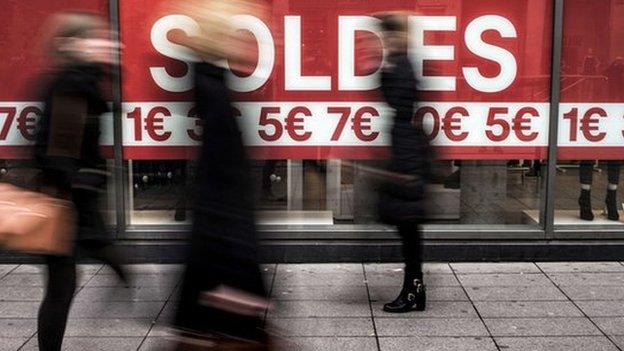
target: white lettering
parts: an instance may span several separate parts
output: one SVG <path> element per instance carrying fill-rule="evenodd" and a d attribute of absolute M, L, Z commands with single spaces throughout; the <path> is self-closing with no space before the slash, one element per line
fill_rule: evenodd
<path fill-rule="evenodd" d="M 484 42 L 481 37 L 483 33 L 488 30 L 497 30 L 503 38 L 513 38 L 517 37 L 516 29 L 512 23 L 506 18 L 496 15 L 485 15 L 477 18 L 468 24 L 465 33 L 465 42 L 469 50 L 476 55 L 497 62 L 500 66 L 500 72 L 498 76 L 489 78 L 482 75 L 477 67 L 463 67 L 463 73 L 468 84 L 475 89 L 479 91 L 492 93 L 504 90 L 510 86 L 516 78 L 517 70 L 517 64 L 514 55 L 505 49 Z"/>
<path fill-rule="evenodd" d="M 301 20 L 300 16 L 284 16 L 284 50 L 285 90 L 301 90 L 308 91 L 331 90 L 331 76 L 302 76 L 301 71 Z"/>
<path fill-rule="evenodd" d="M 172 58 L 185 62 L 194 61 L 199 61 L 199 59 L 192 50 L 180 45 L 170 42 L 167 38 L 168 32 L 174 29 L 178 29 L 184 31 L 187 35 L 192 36 L 197 35 L 200 30 L 198 25 L 194 20 L 187 16 L 179 15 L 169 15 L 159 19 L 153 26 L 151 32 L 151 41 L 154 48 L 163 55 Z M 188 69 L 186 74 L 180 77 L 171 76 L 164 67 L 150 67 L 150 73 L 155 83 L 162 89 L 172 92 L 184 92 L 193 88 L 193 78 L 191 66 L 186 62 Z"/>
<path fill-rule="evenodd" d="M 456 31 L 456 17 L 452 16 L 412 16 L 409 22 L 409 33 L 410 37 L 409 44 L 409 51 L 412 59 L 415 63 L 414 67 L 420 90 L 427 91 L 455 91 L 456 87 L 456 78 L 453 76 L 424 76 L 423 69 L 425 60 L 454 60 L 454 46 L 432 45 L 424 45 L 424 33 L 427 31 Z"/>
<path fill-rule="evenodd" d="M 376 89 L 379 85 L 379 81 L 378 77 L 381 67 L 371 74 L 363 76 L 355 76 L 355 31 L 366 31 L 374 34 L 381 38 L 381 34 L 378 29 L 380 20 L 370 16 L 339 16 L 339 31 L 338 46 L 339 50 L 338 61 L 338 90 L 352 90 L 363 91 Z"/>

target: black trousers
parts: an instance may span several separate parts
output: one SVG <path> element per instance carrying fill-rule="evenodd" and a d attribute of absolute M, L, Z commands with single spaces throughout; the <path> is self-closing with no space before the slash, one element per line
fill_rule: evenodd
<path fill-rule="evenodd" d="M 48 280 L 46 292 L 38 314 L 38 338 L 39 350 L 44 351 L 60 351 L 66 326 L 67 319 L 72 300 L 76 289 L 76 263 L 74 257 L 70 256 L 45 256 L 44 259 L 47 266 Z"/>
<path fill-rule="evenodd" d="M 404 283 L 408 283 L 414 279 L 423 279 L 422 265 L 423 259 L 423 249 L 421 237 L 421 232 L 419 223 L 413 222 L 405 222 L 397 224 L 398 232 L 402 240 L 402 250 L 404 258 L 405 268 L 405 279 Z"/>
<path fill-rule="evenodd" d="M 593 171 L 594 161 L 588 160 L 584 160 L 580 162 L 580 170 L 579 172 L 580 184 L 591 185 L 593 181 Z M 608 160 L 607 163 L 607 172 L 608 182 L 611 184 L 618 184 L 620 176 L 621 161 L 617 160 Z"/>

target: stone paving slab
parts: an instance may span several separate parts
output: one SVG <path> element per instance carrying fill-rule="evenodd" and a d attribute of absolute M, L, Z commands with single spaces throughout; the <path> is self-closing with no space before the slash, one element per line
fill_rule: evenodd
<path fill-rule="evenodd" d="M 624 272 L 622 273 L 549 273 L 549 276 L 555 284 L 562 286 L 589 286 L 593 285 L 598 286 L 624 286 Z"/>
<path fill-rule="evenodd" d="M 567 273 L 590 272 L 624 272 L 624 266 L 618 262 L 540 262 L 535 264 L 547 273 Z"/>
<path fill-rule="evenodd" d="M 546 302 L 540 301 L 528 301 L 526 302 L 475 302 L 474 305 L 483 318 L 497 318 L 501 317 L 505 318 L 528 317 L 583 317 L 582 312 L 572 303 L 568 301 L 550 301 Z"/>
<path fill-rule="evenodd" d="M 169 285 L 162 285 L 158 286 L 137 286 L 128 288 L 124 287 L 92 287 L 88 286 L 81 289 L 76 295 L 74 301 L 88 301 L 92 302 L 107 301 L 166 301 L 174 292 L 173 286 Z M 2 296 L 2 289 L 0 289 L 0 296 Z"/>
<path fill-rule="evenodd" d="M 142 342 L 143 337 L 128 337 L 124 338 L 120 337 L 69 337 L 64 339 L 63 346 L 63 351 L 125 351 L 136 350 Z M 33 337 L 25 346 L 22 350 L 27 351 L 38 351 L 37 340 Z"/>
<path fill-rule="evenodd" d="M 268 328 L 276 335 L 287 337 L 333 336 L 331 337 L 375 336 L 373 322 L 371 318 L 290 318 L 286 319 L 271 319 L 267 320 Z"/>
<path fill-rule="evenodd" d="M 37 323 L 36 319 L 14 319 L 2 318 L 0 321 L 0 338 L 24 338 L 32 336 L 36 332 L 37 328 Z"/>
<path fill-rule="evenodd" d="M 384 302 L 379 302 L 373 303 L 373 314 L 375 317 L 394 318 L 403 318 L 418 319 L 435 317 L 433 318 L 473 318 L 478 316 L 472 304 L 468 302 L 440 301 L 432 301 L 427 303 L 427 307 L 425 311 L 417 312 L 413 312 L 405 314 L 388 313 L 383 311 L 382 309 Z"/>
<path fill-rule="evenodd" d="M 429 286 L 427 286 L 427 301 L 468 301 L 468 298 L 463 288 L 459 287 Z M 372 302 L 388 302 L 394 300 L 400 292 L 400 288 L 397 286 L 369 286 L 370 298 Z"/>
<path fill-rule="evenodd" d="M 381 274 L 377 273 L 367 274 L 366 279 L 369 286 L 402 286 L 403 282 L 403 272 L 395 272 L 391 274 Z M 448 286 L 452 287 L 454 286 L 458 287 L 460 284 L 456 277 L 452 274 L 425 274 L 423 278 L 426 285 L 430 287 L 435 286 Z"/>
<path fill-rule="evenodd" d="M 162 322 L 156 321 L 154 324 L 147 337 L 167 338 L 171 338 L 175 336 L 175 332 L 169 323 Z"/>
<path fill-rule="evenodd" d="M 624 317 L 624 301 L 578 301 L 577 304 L 585 314 L 590 317 Z"/>
<path fill-rule="evenodd" d="M 575 300 L 624 300 L 624 286 L 597 286 L 575 285 L 565 285 L 560 287 L 570 299 Z"/>
<path fill-rule="evenodd" d="M 277 286 L 333 286 L 338 285 L 361 286 L 365 285 L 363 272 L 355 273 L 327 273 L 305 272 L 298 273 L 296 272 L 280 272 L 278 271 L 275 276 L 275 280 L 274 284 Z"/>
<path fill-rule="evenodd" d="M 170 301 L 165 304 L 165 305 L 157 319 L 158 321 L 163 322 L 167 322 L 171 320 L 175 315 L 177 311 L 178 302 L 176 301 Z"/>
<path fill-rule="evenodd" d="M 454 337 L 489 337 L 487 330 L 479 318 L 424 318 L 419 320 L 410 318 L 376 318 L 375 321 L 379 337 L 388 336 L 424 336 L 437 337 L 441 336 Z"/>
<path fill-rule="evenodd" d="M 29 338 L 8 338 L 0 337 L 0 351 L 13 351 L 18 350 L 18 348 L 24 344 L 28 339 Z"/>
<path fill-rule="evenodd" d="M 620 349 L 624 349 L 624 337 L 613 337 L 612 339 L 615 343 Z"/>
<path fill-rule="evenodd" d="M 624 336 L 624 317 L 595 317 L 591 319 L 602 331 L 608 335 L 613 336 Z"/>
<path fill-rule="evenodd" d="M 23 302 L 0 302 L 0 318 L 13 318 L 17 319 L 24 318 L 37 318 L 38 311 L 40 303 L 35 301 L 29 302 Z"/>
<path fill-rule="evenodd" d="M 16 273 L 11 273 L 0 279 L 0 286 L 5 287 L 15 286 L 20 287 L 43 287 L 45 284 L 45 280 L 44 275 L 40 274 L 36 274 L 26 273 L 22 274 Z M 89 275 L 81 274 L 77 276 L 77 286 L 82 286 L 86 284 L 94 275 Z"/>
<path fill-rule="evenodd" d="M 68 320 L 66 336 L 71 337 L 144 337 L 148 332 L 151 326 L 151 319 L 96 319 L 92 318 L 82 319 L 77 319 L 73 318 Z"/>
<path fill-rule="evenodd" d="M 155 318 L 164 306 L 163 302 L 152 302 L 136 301 L 131 303 L 123 302 L 75 302 L 70 311 L 69 318 L 115 318 L 136 319 L 140 318 L 151 319 Z"/>
<path fill-rule="evenodd" d="M 370 307 L 368 301 L 280 301 L 275 303 L 275 308 L 268 313 L 268 318 L 273 318 L 296 317 L 302 318 L 323 317 L 370 317 Z"/>
<path fill-rule="evenodd" d="M 534 263 L 516 262 L 511 262 L 509 263 L 451 263 L 450 266 L 457 274 L 468 274 L 501 273 L 542 273 Z"/>
<path fill-rule="evenodd" d="M 547 277 L 542 274 L 525 274 L 515 273 L 511 274 L 505 273 L 496 273 L 494 274 L 458 274 L 458 278 L 462 285 L 467 286 L 553 286 L 552 282 Z"/>
<path fill-rule="evenodd" d="M 18 267 L 18 265 L 12 264 L 0 264 L 0 277 L 12 271 L 16 268 Z"/>
<path fill-rule="evenodd" d="M 496 351 L 497 349 L 492 339 L 488 337 L 459 337 L 453 338 L 431 337 L 379 337 L 380 351 L 403 351 L 407 350 L 430 351 Z"/>
<path fill-rule="evenodd" d="M 8 286 L 0 286 L 0 301 L 40 301 L 43 297 L 44 291 L 44 287 L 30 287 Z"/>
<path fill-rule="evenodd" d="M 484 321 L 493 336 L 551 336 L 584 335 L 588 336 L 597 335 L 601 335 L 601 333 L 587 318 L 496 318 L 490 319 L 486 318 Z"/>
<path fill-rule="evenodd" d="M 556 286 L 519 286 L 509 287 L 487 286 L 471 286 L 466 288 L 466 292 L 472 301 L 567 301 L 568 299 Z"/>
<path fill-rule="evenodd" d="M 161 337 L 147 337 L 138 351 L 172 351 L 174 346 L 174 342 L 171 338 Z"/>
<path fill-rule="evenodd" d="M 298 337 L 296 338 L 289 338 L 283 341 L 282 345 L 278 345 L 276 351 L 291 351 L 295 350 L 300 351 L 343 351 L 347 350 L 368 351 L 378 351 L 376 341 L 374 337 L 334 337 L 314 338 Z"/>
<path fill-rule="evenodd" d="M 365 285 L 356 285 L 312 286 L 299 286 L 275 285 L 271 294 L 271 298 L 277 300 L 324 300 L 347 301 L 360 301 L 368 299 L 368 293 Z"/>
<path fill-rule="evenodd" d="M 529 338 L 495 338 L 499 346 L 506 351 L 591 351 L 619 351 L 605 336 L 596 336 L 594 337 L 551 337 Z"/>

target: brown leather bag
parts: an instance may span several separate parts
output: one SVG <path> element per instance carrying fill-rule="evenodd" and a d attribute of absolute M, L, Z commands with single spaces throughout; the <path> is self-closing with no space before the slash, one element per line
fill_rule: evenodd
<path fill-rule="evenodd" d="M 72 254 L 76 229 L 76 214 L 71 202 L 55 198 L 42 193 L 30 191 L 5 183 L 0 183 L 0 247 L 10 250 L 37 254 L 68 255 Z"/>

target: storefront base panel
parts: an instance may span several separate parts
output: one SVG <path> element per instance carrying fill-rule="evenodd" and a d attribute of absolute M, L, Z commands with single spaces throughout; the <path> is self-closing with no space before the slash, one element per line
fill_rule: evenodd
<path fill-rule="evenodd" d="M 624 241 L 594 241 L 583 240 L 573 241 L 441 241 L 430 240 L 425 242 L 424 256 L 426 261 L 458 262 L 497 261 L 624 261 Z M 320 263 L 343 262 L 396 262 L 401 260 L 401 249 L 400 242 L 394 240 L 378 241 L 277 240 L 262 242 L 260 253 L 262 262 L 271 263 Z M 130 263 L 183 263 L 187 247 L 183 241 L 173 240 L 118 241 L 118 244 Z M 39 260 L 36 256 L 0 251 L 0 263 L 31 263 Z M 87 263 L 90 259 L 83 259 Z"/>

